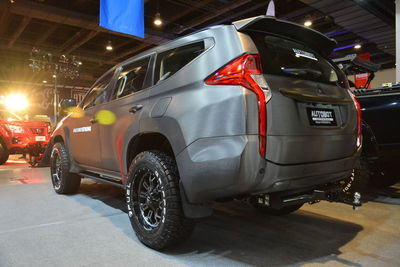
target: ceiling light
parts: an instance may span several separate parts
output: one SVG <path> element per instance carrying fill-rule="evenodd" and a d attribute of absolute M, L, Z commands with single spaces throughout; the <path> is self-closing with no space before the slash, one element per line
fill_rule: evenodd
<path fill-rule="evenodd" d="M 362 47 L 361 44 L 355 44 L 354 48 L 356 49 L 360 49 Z"/>
<path fill-rule="evenodd" d="M 57 77 L 56 74 L 53 74 L 52 77 L 55 78 Z"/>
<path fill-rule="evenodd" d="M 108 41 L 107 45 L 106 46 L 106 50 L 108 51 L 112 51 L 113 49 L 113 47 L 111 41 Z"/>
<path fill-rule="evenodd" d="M 312 25 L 312 21 L 311 20 L 307 20 L 304 22 L 304 26 L 306 27 L 310 27 Z"/>
<path fill-rule="evenodd" d="M 160 18 L 160 13 L 156 13 L 155 17 L 154 22 L 155 25 L 160 26 L 162 23 L 161 16 Z"/>
<path fill-rule="evenodd" d="M 44 80 L 41 82 L 46 84 L 47 82 L 47 80 Z"/>

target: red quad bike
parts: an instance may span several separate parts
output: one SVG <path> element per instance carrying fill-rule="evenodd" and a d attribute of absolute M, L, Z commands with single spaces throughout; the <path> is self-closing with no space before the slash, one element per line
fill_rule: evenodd
<path fill-rule="evenodd" d="M 34 121 L 24 120 L 12 112 L 5 110 L 0 110 L 0 165 L 5 163 L 7 161 L 10 154 L 28 154 L 29 158 L 29 164 L 32 166 L 36 166 L 42 158 L 50 137 L 49 132 L 49 126 L 47 123 Z"/>

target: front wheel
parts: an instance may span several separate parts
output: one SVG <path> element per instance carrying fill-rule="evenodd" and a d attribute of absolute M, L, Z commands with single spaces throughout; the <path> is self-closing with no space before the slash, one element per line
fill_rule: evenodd
<path fill-rule="evenodd" d="M 133 228 L 139 240 L 147 246 L 157 250 L 159 250 L 183 241 L 190 236 L 194 225 L 193 221 L 185 217 L 182 209 L 182 205 L 179 190 L 179 176 L 175 162 L 171 156 L 159 151 L 146 151 L 137 155 L 131 163 L 128 175 L 126 189 L 126 197 L 129 217 Z"/>
<path fill-rule="evenodd" d="M 65 148 L 63 143 L 59 142 L 54 144 L 51 154 L 50 164 L 51 178 L 54 190 L 60 194 L 71 194 L 76 193 L 79 189 L 81 180 L 80 176 L 74 173 L 69 172 L 70 163 L 69 156 Z"/>

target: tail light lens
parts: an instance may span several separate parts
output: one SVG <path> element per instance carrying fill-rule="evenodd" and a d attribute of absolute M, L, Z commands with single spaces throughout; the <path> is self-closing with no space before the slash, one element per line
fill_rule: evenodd
<path fill-rule="evenodd" d="M 360 148 L 362 141 L 362 124 L 361 109 L 360 105 L 358 101 L 352 92 L 349 89 L 349 93 L 352 99 L 357 112 L 357 136 L 356 145 L 357 149 Z"/>
<path fill-rule="evenodd" d="M 250 90 L 256 94 L 258 101 L 258 113 L 259 147 L 259 152 L 261 156 L 265 157 L 266 149 L 266 104 L 270 98 L 270 92 L 264 78 L 261 66 L 261 62 L 259 54 L 253 53 L 246 53 L 227 64 L 206 79 L 205 83 L 209 85 L 240 85 Z"/>

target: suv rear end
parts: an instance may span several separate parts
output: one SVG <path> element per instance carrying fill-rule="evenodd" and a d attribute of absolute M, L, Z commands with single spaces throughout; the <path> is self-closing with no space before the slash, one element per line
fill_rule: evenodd
<path fill-rule="evenodd" d="M 216 46 L 229 47 L 234 34 L 241 44 L 241 51 L 237 57 L 227 59 L 225 64 L 212 72 L 205 80 L 205 90 L 218 100 L 220 90 L 224 92 L 218 108 L 213 109 L 216 114 L 211 122 L 204 123 L 204 127 L 217 127 L 221 125 L 232 131 L 231 136 L 220 134 L 210 138 L 199 138 L 178 154 L 177 161 L 183 185 L 189 201 L 195 203 L 224 197 L 263 193 L 279 192 L 302 189 L 306 190 L 315 189 L 351 176 L 352 171 L 360 145 L 359 112 L 358 105 L 348 90 L 346 77 L 327 58 L 335 44 L 335 42 L 312 30 L 273 18 L 263 16 L 242 21 L 235 22 L 231 30 L 235 33 L 224 40 L 216 40 Z M 235 90 L 240 99 L 233 97 Z"/>

